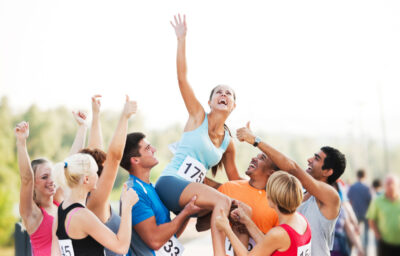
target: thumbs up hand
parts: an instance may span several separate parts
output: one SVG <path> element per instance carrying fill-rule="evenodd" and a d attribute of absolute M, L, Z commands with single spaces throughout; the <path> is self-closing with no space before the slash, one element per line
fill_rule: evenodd
<path fill-rule="evenodd" d="M 256 137 L 253 133 L 250 128 L 250 121 L 248 121 L 245 127 L 244 127 L 237 129 L 236 134 L 237 137 L 239 141 L 243 142 L 244 141 L 250 144 L 254 144 L 255 138 Z"/>

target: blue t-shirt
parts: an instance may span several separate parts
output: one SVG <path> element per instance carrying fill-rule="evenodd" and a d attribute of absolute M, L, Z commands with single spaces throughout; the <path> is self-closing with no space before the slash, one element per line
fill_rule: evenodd
<path fill-rule="evenodd" d="M 356 182 L 349 188 L 348 195 L 349 198 L 355 213 L 359 221 L 364 220 L 365 220 L 365 216 L 372 198 L 371 191 L 369 187 L 361 182 Z"/>
<path fill-rule="evenodd" d="M 134 175 L 130 175 L 128 181 L 128 186 L 134 189 L 139 197 L 139 201 L 133 206 L 132 211 L 132 225 L 133 227 L 137 224 L 153 216 L 155 217 L 157 225 L 167 223 L 171 221 L 168 209 L 164 205 L 160 199 L 154 187 L 151 183 L 149 184 L 141 180 Z M 142 256 L 155 255 L 154 250 L 147 246 L 138 233 L 133 228 L 129 255 Z"/>
<path fill-rule="evenodd" d="M 179 168 L 182 164 L 187 156 L 189 156 L 195 159 L 201 163 L 205 168 L 207 170 L 219 163 L 230 142 L 230 137 L 229 132 L 225 129 L 225 135 L 220 147 L 218 148 L 213 144 L 209 136 L 208 131 L 208 118 L 206 113 L 204 119 L 200 126 L 194 130 L 183 133 L 181 140 L 180 140 L 176 151 L 173 158 L 170 163 L 166 167 L 160 176 L 173 176 L 178 177 L 177 172 Z"/>

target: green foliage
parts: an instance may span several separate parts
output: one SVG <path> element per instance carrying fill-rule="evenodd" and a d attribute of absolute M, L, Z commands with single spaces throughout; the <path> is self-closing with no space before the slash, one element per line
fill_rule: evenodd
<path fill-rule="evenodd" d="M 13 136 L 13 120 L 7 98 L 3 97 L 0 103 L 0 119 L 2 124 L 0 126 L 0 246 L 9 245 L 12 241 L 10 238 L 13 231 L 13 224 L 16 220 L 16 217 L 13 212 L 13 204 L 18 200 L 17 195 L 18 176 L 17 174 L 16 167 L 15 144 Z"/>

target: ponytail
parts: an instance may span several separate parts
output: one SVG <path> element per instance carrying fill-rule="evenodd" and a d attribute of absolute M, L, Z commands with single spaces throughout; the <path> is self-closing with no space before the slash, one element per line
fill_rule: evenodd
<path fill-rule="evenodd" d="M 63 188 L 72 188 L 80 184 L 81 180 L 85 175 L 89 175 L 93 172 L 97 172 L 98 168 L 96 163 L 94 159 L 91 155 L 82 153 L 78 153 L 70 156 L 64 160 L 64 162 L 57 163 L 54 167 L 54 171 L 55 181 L 57 185 Z"/>

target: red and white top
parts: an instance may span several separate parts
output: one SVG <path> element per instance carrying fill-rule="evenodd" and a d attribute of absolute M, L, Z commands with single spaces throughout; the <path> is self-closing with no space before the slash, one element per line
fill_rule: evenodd
<path fill-rule="evenodd" d="M 302 235 L 298 233 L 292 228 L 289 225 L 285 224 L 280 225 L 288 234 L 290 238 L 290 243 L 291 241 L 290 247 L 285 251 L 276 251 L 271 255 L 274 256 L 311 256 L 311 231 L 310 226 L 306 218 L 303 216 L 307 223 L 307 227 L 305 232 Z"/>

